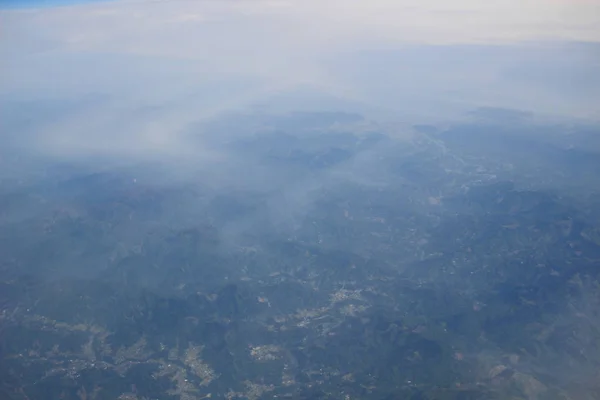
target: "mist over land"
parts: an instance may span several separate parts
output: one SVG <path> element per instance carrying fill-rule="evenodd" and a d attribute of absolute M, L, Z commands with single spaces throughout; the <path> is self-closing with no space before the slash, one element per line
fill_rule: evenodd
<path fill-rule="evenodd" d="M 0 104 L 0 397 L 10 399 L 274 399 L 596 399 L 600 397 L 600 177 L 598 6 L 593 2 L 427 2 L 291 1 L 199 2 L 134 0 L 2 8 Z"/>

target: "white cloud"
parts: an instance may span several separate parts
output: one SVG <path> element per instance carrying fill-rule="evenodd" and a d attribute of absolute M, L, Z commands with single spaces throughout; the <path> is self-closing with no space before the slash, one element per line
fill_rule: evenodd
<path fill-rule="evenodd" d="M 1 10 L 0 59 L 0 97 L 17 98 L 72 98 L 91 93 L 105 93 L 113 98 L 117 107 L 132 108 L 146 106 L 173 107 L 154 125 L 137 129 L 166 132 L 184 129 L 191 122 L 223 110 L 243 106 L 254 99 L 285 88 L 307 84 L 334 93 L 353 94 L 359 100 L 408 106 L 433 103 L 459 92 L 460 101 L 497 99 L 516 105 L 521 98 L 528 105 L 546 102 L 546 109 L 585 109 L 594 103 L 588 98 L 578 102 L 546 92 L 541 100 L 534 93 L 516 93 L 500 79 L 502 72 L 489 63 L 480 68 L 455 63 L 457 55 L 444 56 L 434 67 L 411 61 L 385 70 L 385 76 L 378 76 L 377 67 L 355 73 L 339 62 L 332 67 L 332 60 L 341 55 L 381 49 L 396 49 L 407 45 L 584 41 L 600 41 L 600 3 L 592 0 L 476 0 L 443 1 L 439 0 L 225 0 L 203 1 L 173 0 L 119 0 L 109 2 L 39 9 Z M 70 127 L 101 120 L 113 109 L 97 110 L 99 117 L 85 116 Z M 444 62 L 454 62 L 451 72 L 444 68 Z M 527 81 L 520 84 L 527 91 Z"/>
<path fill-rule="evenodd" d="M 318 57 L 332 52 L 360 50 L 409 44 L 488 43 L 541 40 L 567 40 L 600 41 L 600 3 L 596 1 L 550 0 L 501 0 L 490 1 L 468 0 L 453 1 L 431 0 L 283 0 L 203 1 L 170 0 L 158 1 L 123 0 L 110 2 L 33 10 L 0 10 L 3 27 L 0 49 L 14 59 L 20 54 L 52 51 L 121 53 L 192 59 L 202 62 L 200 73 L 221 74 L 232 73 L 266 77 L 288 81 L 292 76 L 308 81 L 319 80 Z"/>
<path fill-rule="evenodd" d="M 323 82 L 323 77 L 319 62 L 324 55 L 340 52 L 393 47 L 406 44 L 497 43 L 521 41 L 560 40 L 600 41 L 600 2 L 589 0 L 494 0 L 490 1 L 468 0 L 451 1 L 433 0 L 249 0 L 242 1 L 135 0 L 120 0 L 110 2 L 30 10 L 0 10 L 3 28 L 0 50 L 9 67 L 25 62 L 20 59 L 23 55 L 52 52 L 128 54 L 197 60 L 198 74 L 214 77 L 236 75 L 260 77 L 283 82 Z"/>
<path fill-rule="evenodd" d="M 240 51 L 249 46 L 260 52 L 260 47 L 279 48 L 292 46 L 303 51 L 316 50 L 329 50 L 332 45 L 350 47 L 385 41 L 389 43 L 462 43 L 546 39 L 596 41 L 600 40 L 600 3 L 596 1 L 550 0 L 501 0 L 490 1 L 468 0 L 453 1 L 429 0 L 297 0 L 197 1 L 174 0 L 168 1 L 126 1 L 121 1 L 37 10 L 1 12 L 9 34 L 11 27 L 18 27 L 76 50 L 118 51 L 200 57 L 218 48 Z"/>

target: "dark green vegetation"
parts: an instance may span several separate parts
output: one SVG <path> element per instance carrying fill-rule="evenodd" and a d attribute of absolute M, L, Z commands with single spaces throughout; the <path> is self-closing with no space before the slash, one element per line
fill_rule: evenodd
<path fill-rule="evenodd" d="M 539 126 L 522 114 L 481 109 L 472 121 L 445 128 L 418 125 L 400 137 L 354 114 L 295 114 L 287 116 L 234 116 L 189 130 L 190 142 L 220 157 L 210 165 L 159 163 L 99 168 L 88 165 L 57 163 L 24 167 L 22 179 L 6 178 L 0 188 L 1 399 L 201 399 L 205 398 L 376 399 L 600 399 L 600 141 L 599 132 L 586 126 Z"/>

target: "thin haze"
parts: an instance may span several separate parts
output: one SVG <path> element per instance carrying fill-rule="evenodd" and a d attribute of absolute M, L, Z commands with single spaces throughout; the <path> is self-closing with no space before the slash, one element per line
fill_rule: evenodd
<path fill-rule="evenodd" d="M 309 84 L 345 96 L 361 96 L 352 82 L 337 79 L 338 71 L 329 64 L 337 55 L 367 51 L 397 50 L 409 45 L 510 45 L 530 43 L 600 42 L 600 3 L 593 1 L 538 0 L 520 1 L 373 1 L 273 1 L 119 1 L 40 9 L 6 10 L 1 12 L 3 67 L 2 93 L 17 94 L 45 92 L 49 96 L 96 91 L 114 91 L 137 100 L 176 97 L 200 84 L 217 80 L 259 82 L 252 95 L 302 84 Z M 220 103 L 226 108 L 235 104 L 234 97 L 227 96 L 228 101 Z M 248 101 L 240 92 L 239 101 Z"/>
<path fill-rule="evenodd" d="M 61 156 L 95 154 L 151 156 L 156 154 L 181 155 L 190 149 L 180 137 L 198 123 L 223 113 L 258 107 L 274 110 L 341 109 L 413 123 L 426 118 L 444 120 L 481 106 L 509 107 L 556 117 L 598 118 L 600 98 L 600 3 L 591 0 L 455 1 L 326 0 L 216 1 L 156 1 L 124 0 L 52 7 L 0 10 L 1 27 L 0 50 L 1 57 L 0 100 L 4 104 L 3 131 L 15 129 L 13 108 L 22 109 L 22 102 L 68 102 L 65 113 L 51 112 L 52 118 L 38 118 L 27 126 L 28 138 L 37 138 L 27 148 Z"/>
<path fill-rule="evenodd" d="M 600 255 L 599 203 L 600 5 L 598 0 L 423 0 L 118 0 L 54 6 L 0 9 L 0 270 L 12 273 L 0 282 L 0 323 L 18 317 L 53 336 L 66 317 L 83 337 L 82 359 L 68 347 L 36 339 L 29 350 L 19 325 L 0 340 L 0 355 L 12 355 L 0 360 L 0 381 L 5 370 L 33 381 L 27 391 L 58 390 L 53 373 L 64 374 L 74 395 L 96 397 L 98 385 L 78 388 L 79 371 L 100 372 L 112 359 L 115 375 L 124 378 L 121 367 L 142 364 L 143 347 L 160 349 L 144 368 L 157 368 L 184 350 L 170 381 L 188 387 L 200 376 L 199 390 L 180 391 L 181 397 L 223 398 L 249 383 L 248 394 L 274 385 L 249 361 L 256 348 L 279 348 L 275 336 L 286 346 L 260 362 L 286 354 L 272 376 L 286 391 L 288 366 L 297 384 L 311 386 L 323 376 L 350 385 L 354 368 L 362 371 L 355 384 L 358 394 L 382 382 L 380 394 L 420 390 L 418 379 L 461 396 L 471 396 L 452 375 L 458 371 L 477 391 L 485 381 L 493 388 L 531 376 L 528 399 L 541 400 L 541 379 L 549 386 L 597 388 L 598 356 L 597 280 L 592 282 Z M 71 296 L 61 286 L 86 289 L 74 277 L 109 283 L 90 294 Z M 220 392 L 205 393 L 208 364 Z M 112 333 L 108 330 L 79 327 L 104 318 Z M 26 357 L 53 364 L 46 374 Z M 100 343 L 108 358 L 96 359 L 94 343 Z M 150 369 L 139 369 L 141 380 L 155 376 Z M 444 384 L 437 381 L 436 369 L 450 376 Z M 4 360 L 33 372 L 4 368 Z M 195 362 L 203 348 L 210 364 Z M 150 309 L 152 290 L 163 296 Z M 435 330 L 443 349 L 427 337 Z M 133 379 L 121 389 L 137 392 Z M 347 345 L 354 343 L 366 351 L 361 355 Z M 426 358 L 429 367 L 410 369 Z M 151 290 L 137 298 L 136 288 Z M 314 328 L 312 340 L 301 332 Z"/>

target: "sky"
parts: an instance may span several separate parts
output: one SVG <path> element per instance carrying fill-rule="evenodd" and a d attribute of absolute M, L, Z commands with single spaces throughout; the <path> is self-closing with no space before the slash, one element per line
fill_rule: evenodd
<path fill-rule="evenodd" d="M 44 149 L 103 148 L 89 136 L 121 131 L 137 132 L 131 141 L 119 132 L 112 140 L 131 150 L 131 142 L 139 143 L 141 153 L 152 148 L 164 149 L 166 142 L 193 123 L 232 110 L 246 110 L 257 104 L 274 106 L 272 96 L 279 96 L 277 106 L 286 108 L 353 107 L 360 112 L 415 120 L 450 117 L 480 106 L 510 107 L 555 117 L 598 119 L 600 96 L 600 2 L 593 0 L 416 1 L 398 0 L 258 0 L 198 1 L 178 0 L 119 0 L 54 6 L 14 8 L 14 4 L 0 9 L 0 102 L 73 101 L 83 105 L 38 128 L 50 139 L 42 142 Z M 82 106 L 92 98 L 100 99 L 88 107 Z"/>

